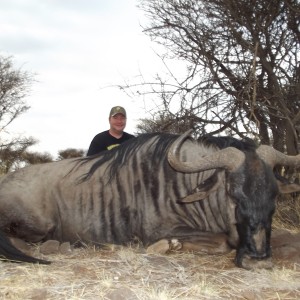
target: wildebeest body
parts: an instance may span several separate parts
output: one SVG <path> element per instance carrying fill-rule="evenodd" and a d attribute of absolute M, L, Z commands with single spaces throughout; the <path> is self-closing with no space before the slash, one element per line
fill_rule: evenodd
<path fill-rule="evenodd" d="M 221 167 L 195 172 L 173 170 L 167 158 L 168 149 L 179 137 L 174 135 L 159 134 L 141 136 L 126 143 L 117 148 L 92 157 L 77 159 L 68 159 L 53 163 L 27 167 L 5 176 L 0 183 L 0 228 L 8 234 L 34 242 L 50 239 L 65 241 L 101 244 L 110 243 L 125 244 L 136 238 L 148 245 L 165 238 L 201 236 L 202 232 L 226 233 L 230 244 L 238 249 L 237 259 L 241 261 L 244 255 L 253 252 L 252 256 L 260 258 L 268 256 L 271 224 L 278 188 L 272 170 L 256 153 L 251 147 L 243 152 L 244 162 L 236 167 L 234 171 Z M 219 148 L 209 141 L 199 142 L 185 138 L 178 155 L 181 162 L 193 162 L 217 152 Z M 260 238 L 262 230 L 265 236 Z"/>
<path fill-rule="evenodd" d="M 206 202 L 195 202 L 187 205 L 178 203 L 180 199 L 189 194 L 197 185 L 216 171 L 208 171 L 204 174 L 186 174 L 175 172 L 161 157 L 165 149 L 160 152 L 148 142 L 151 147 L 142 146 L 138 151 L 138 155 L 133 157 L 128 150 L 128 161 L 119 162 L 118 158 L 111 152 L 107 152 L 93 159 L 69 159 L 49 164 L 37 165 L 22 169 L 7 176 L 0 186 L 0 199 L 14 199 L 1 204 L 1 228 L 10 228 L 11 233 L 30 241 L 37 241 L 52 238 L 62 241 L 79 241 L 101 243 L 126 243 L 136 237 L 146 244 L 151 243 L 160 238 L 172 235 L 176 227 L 188 227 L 195 230 L 223 232 L 227 227 L 226 202 L 223 188 L 214 192 Z M 109 156 L 109 161 L 101 165 L 93 175 L 85 180 L 82 178 L 99 159 L 107 160 Z M 108 173 L 113 163 L 117 166 L 115 174 Z"/>

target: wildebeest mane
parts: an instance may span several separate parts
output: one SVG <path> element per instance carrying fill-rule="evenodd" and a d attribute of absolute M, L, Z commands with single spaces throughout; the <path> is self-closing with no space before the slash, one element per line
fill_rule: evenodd
<path fill-rule="evenodd" d="M 150 139 L 155 138 L 152 144 L 147 148 L 153 147 L 152 151 L 147 151 L 147 157 L 144 158 L 149 162 L 154 164 L 157 161 L 161 161 L 161 158 L 166 155 L 166 153 L 170 145 L 178 136 L 173 134 L 163 133 L 144 133 L 133 139 L 128 140 L 119 146 L 112 149 L 113 150 L 104 151 L 99 154 L 85 158 L 80 162 L 84 163 L 91 160 L 96 160 L 93 164 L 88 173 L 81 177 L 81 181 L 89 179 L 97 170 L 104 162 L 111 161 L 107 169 L 109 172 L 109 178 L 111 179 L 117 173 L 119 169 L 123 167 L 126 163 L 134 154 L 138 153 L 145 144 Z"/>
<path fill-rule="evenodd" d="M 216 145 L 219 149 L 223 149 L 229 147 L 233 147 L 238 149 L 242 151 L 249 151 L 251 152 L 256 150 L 257 146 L 257 145 L 253 140 L 249 138 L 237 139 L 233 137 L 229 136 L 221 136 L 219 137 L 208 135 L 207 136 L 201 137 L 197 140 L 201 143 L 212 145 L 210 144 Z"/>

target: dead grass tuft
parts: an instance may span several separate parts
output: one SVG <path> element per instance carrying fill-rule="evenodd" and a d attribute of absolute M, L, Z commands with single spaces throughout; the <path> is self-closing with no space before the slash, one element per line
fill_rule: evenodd
<path fill-rule="evenodd" d="M 293 232 L 299 232 L 300 226 L 300 195 L 290 195 L 286 194 L 288 195 L 281 195 L 277 201 L 276 210 L 273 220 L 273 227 L 279 229 L 283 228 L 289 230 Z"/>

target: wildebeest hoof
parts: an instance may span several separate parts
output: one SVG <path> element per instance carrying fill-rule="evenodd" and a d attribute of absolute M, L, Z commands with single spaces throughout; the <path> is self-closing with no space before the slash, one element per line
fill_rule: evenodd
<path fill-rule="evenodd" d="M 182 243 L 181 243 L 176 239 L 172 239 L 169 243 L 169 250 L 173 250 L 177 251 L 175 250 L 180 250 L 182 247 Z"/>
<path fill-rule="evenodd" d="M 65 254 L 66 255 L 71 254 L 73 249 L 72 248 L 70 242 L 65 242 L 63 243 L 59 246 L 59 250 L 61 254 Z"/>
<path fill-rule="evenodd" d="M 259 269 L 271 269 L 273 268 L 273 264 L 271 260 L 271 258 L 260 260 L 251 258 L 246 256 L 242 261 L 242 267 L 248 270 Z"/>
<path fill-rule="evenodd" d="M 149 246 L 146 251 L 148 253 L 152 253 L 163 254 L 167 253 L 168 250 L 169 252 L 169 244 L 168 240 L 164 239 L 163 240 L 159 240 L 159 241 Z"/>
<path fill-rule="evenodd" d="M 40 253 L 47 255 L 50 254 L 57 254 L 59 251 L 60 244 L 59 241 L 55 240 L 49 240 L 45 242 L 40 246 Z"/>
<path fill-rule="evenodd" d="M 181 249 L 182 245 L 177 239 L 167 240 L 168 239 L 163 239 L 151 245 L 147 248 L 147 253 L 166 254 L 168 251 L 173 250 L 177 250 Z"/>

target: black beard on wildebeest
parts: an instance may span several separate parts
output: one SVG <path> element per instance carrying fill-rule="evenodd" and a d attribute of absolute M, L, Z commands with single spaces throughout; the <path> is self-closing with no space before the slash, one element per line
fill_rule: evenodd
<path fill-rule="evenodd" d="M 28 166 L 0 178 L 0 228 L 5 234 L 21 238 L 30 242 L 37 242 L 52 239 L 74 243 L 81 241 L 87 244 L 127 244 L 136 238 L 146 246 L 149 251 L 166 252 L 173 249 L 181 251 L 203 251 L 209 253 L 223 253 L 228 251 L 228 244 L 237 249 L 235 262 L 238 266 L 250 269 L 256 267 L 269 267 L 271 223 L 275 207 L 275 198 L 279 192 L 292 192 L 300 190 L 300 186 L 293 184 L 279 185 L 273 173 L 273 167 L 277 165 L 300 167 L 300 155 L 288 156 L 268 146 L 257 146 L 251 141 L 241 141 L 228 137 L 212 137 L 193 140 L 188 132 L 182 135 L 160 134 L 146 134 L 130 140 L 116 148 L 90 157 L 67 159 L 52 163 Z M 22 261 L 27 259 L 15 254 L 7 239 L 0 239 L 0 257 Z"/>

